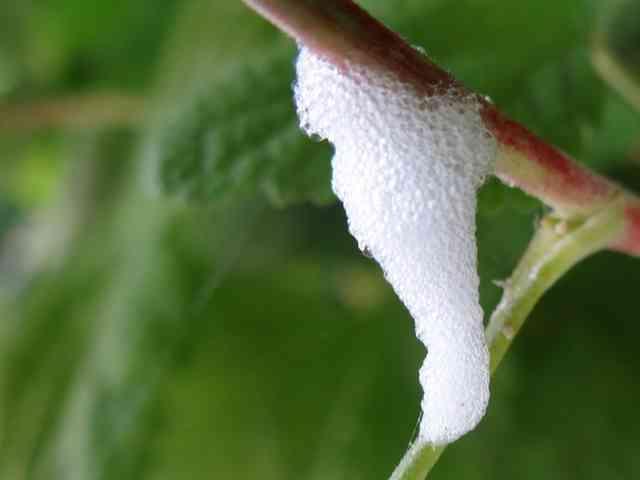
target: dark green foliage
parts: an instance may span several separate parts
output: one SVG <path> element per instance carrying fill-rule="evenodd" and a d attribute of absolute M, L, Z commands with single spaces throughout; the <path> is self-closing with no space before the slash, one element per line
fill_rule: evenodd
<path fill-rule="evenodd" d="M 416 374 L 424 352 L 413 335 L 411 320 L 372 261 L 362 257 L 347 231 L 341 206 L 330 204 L 330 146 L 307 139 L 298 131 L 292 98 L 294 46 L 237 1 L 209 0 L 24 2 L 9 0 L 0 12 L 0 101 L 116 87 L 144 93 L 150 111 L 147 120 L 137 128 L 96 132 L 33 132 L 15 137 L 0 133 L 0 374 L 0 478 L 33 480 L 246 479 L 384 479 L 402 455 L 417 421 L 420 394 Z M 638 333 L 636 287 L 640 282 L 638 260 L 603 253 L 575 270 L 540 304 L 496 377 L 491 410 L 479 429 L 449 449 L 433 478 L 599 479 L 635 477 L 640 468 L 637 455 Z M 479 92 L 490 95 L 500 107 L 582 161 L 633 186 L 638 177 L 638 116 L 593 73 L 587 52 L 602 9 L 598 1 L 504 0 L 367 0 L 361 3 Z M 521 255 L 543 209 L 539 202 L 492 179 L 479 194 L 478 232 L 482 303 L 488 315 L 501 295 L 494 281 L 506 278 Z M 638 50 L 633 36 L 625 36 L 619 49 Z"/>
<path fill-rule="evenodd" d="M 615 56 L 619 58 L 622 63 L 637 76 L 640 76 L 640 3 L 633 0 L 626 0 L 611 14 L 611 18 L 606 27 L 606 32 L 608 39 L 608 43 Z"/>

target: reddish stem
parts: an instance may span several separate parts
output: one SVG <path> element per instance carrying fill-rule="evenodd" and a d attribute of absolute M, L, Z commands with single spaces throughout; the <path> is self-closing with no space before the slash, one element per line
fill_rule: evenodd
<path fill-rule="evenodd" d="M 548 144 L 520 124 L 504 116 L 494 106 L 485 104 L 482 114 L 486 127 L 491 131 L 501 146 L 503 155 L 516 157 L 513 162 L 519 163 L 522 168 L 507 162 L 498 162 L 496 174 L 506 183 L 517 186 L 548 204 L 560 210 L 576 213 L 593 210 L 611 199 L 619 189 L 615 184 L 581 165 L 556 148 Z"/>
<path fill-rule="evenodd" d="M 391 72 L 400 79 L 412 85 L 424 94 L 431 95 L 440 91 L 448 91 L 452 89 L 465 90 L 452 76 L 432 63 L 428 58 L 406 43 L 399 35 L 387 28 L 351 0 L 243 0 L 249 5 L 297 41 L 345 71 L 348 63 L 363 65 L 375 70 Z"/>
<path fill-rule="evenodd" d="M 614 250 L 633 255 L 640 256 L 640 202 L 636 199 L 631 199 L 625 208 L 624 212 L 626 221 L 624 234 L 619 242 L 613 244 L 611 247 Z"/>
<path fill-rule="evenodd" d="M 630 205 L 624 210 L 627 221 L 624 238 L 611 247 L 632 254 L 640 254 L 640 200 L 625 192 L 616 184 L 578 164 L 568 156 L 545 142 L 521 125 L 503 115 L 490 102 L 468 90 L 458 81 L 350 0 L 243 0 L 249 5 L 295 39 L 348 74 L 348 64 L 362 65 L 386 74 L 390 74 L 414 88 L 418 94 L 429 96 L 443 92 L 454 93 L 461 96 L 474 96 L 482 103 L 482 115 L 487 129 L 493 133 L 500 146 L 495 174 L 507 184 L 518 187 L 554 208 L 560 216 L 586 216 L 609 203 L 617 194 L 625 197 Z"/>

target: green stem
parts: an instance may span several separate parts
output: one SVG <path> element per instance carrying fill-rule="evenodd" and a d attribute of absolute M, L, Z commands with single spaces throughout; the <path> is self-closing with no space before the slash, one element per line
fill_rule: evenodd
<path fill-rule="evenodd" d="M 624 67 L 606 45 L 605 39 L 598 35 L 594 41 L 592 52 L 592 62 L 595 68 L 604 80 L 608 83 L 634 108 L 640 112 L 640 86 L 636 80 Z"/>
<path fill-rule="evenodd" d="M 615 199 L 605 208 L 585 219 L 573 221 L 564 220 L 550 214 L 542 220 L 527 250 L 510 279 L 506 282 L 502 299 L 492 315 L 486 331 L 491 357 L 492 374 L 500 363 L 529 314 L 543 294 L 573 266 L 583 259 L 607 247 L 624 226 L 623 199 Z M 412 445 L 399 465 L 391 476 L 391 480 L 424 480 L 444 451 L 445 447 L 435 447 L 418 441 Z"/>
<path fill-rule="evenodd" d="M 442 446 L 434 447 L 428 444 L 415 442 L 408 450 L 400 463 L 396 468 L 389 480 L 422 480 L 426 478 L 439 459 L 447 446 Z"/>

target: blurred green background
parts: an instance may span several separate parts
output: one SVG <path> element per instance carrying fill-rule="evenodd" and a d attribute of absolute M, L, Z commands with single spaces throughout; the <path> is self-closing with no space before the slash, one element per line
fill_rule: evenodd
<path fill-rule="evenodd" d="M 360 254 L 330 189 L 330 146 L 309 141 L 298 131 L 291 96 L 295 46 L 236 0 L 0 0 L 0 479 L 386 479 L 415 434 L 421 396 L 416 374 L 425 352 L 413 336 L 411 319 L 385 282 L 375 263 Z M 603 252 L 576 268 L 542 299 L 495 378 L 491 406 L 480 427 L 450 448 L 432 474 L 435 479 L 628 479 L 640 476 L 640 357 L 638 353 L 640 260 Z M 640 3 L 636 0 L 365 0 L 362 4 L 474 89 L 490 96 L 502 109 L 583 162 L 633 188 L 640 187 L 640 114 L 631 107 L 640 65 Z M 482 304 L 489 314 L 501 296 L 494 281 L 506 278 L 526 246 L 543 206 L 521 193 L 491 180 L 481 191 L 478 230 Z M 595 44 L 617 68 L 593 69 L 591 55 Z M 619 75 L 627 75 L 626 91 L 619 90 Z"/>

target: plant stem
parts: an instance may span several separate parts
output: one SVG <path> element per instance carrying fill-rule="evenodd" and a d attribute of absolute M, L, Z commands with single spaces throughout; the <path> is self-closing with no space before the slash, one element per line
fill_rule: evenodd
<path fill-rule="evenodd" d="M 621 63 L 609 49 L 602 35 L 598 35 L 594 40 L 591 57 L 593 65 L 603 79 L 619 92 L 620 95 L 634 108 L 640 112 L 640 85 L 628 70 L 627 71 Z"/>
<path fill-rule="evenodd" d="M 520 261 L 510 279 L 506 282 L 502 299 L 492 315 L 486 331 L 491 357 L 491 371 L 494 372 L 504 357 L 531 311 L 544 293 L 573 266 L 586 257 L 607 247 L 613 238 L 617 237 L 624 225 L 623 199 L 616 199 L 607 208 L 585 220 L 571 223 L 550 214 L 542 220 L 525 254 Z M 445 446 L 434 448 L 430 445 L 418 441 L 408 450 L 403 459 L 392 475 L 391 480 L 424 480 L 445 450 Z"/>
<path fill-rule="evenodd" d="M 545 292 L 572 267 L 585 258 L 601 250 L 605 249 L 624 227 L 624 217 L 621 201 L 614 201 L 609 207 L 585 220 L 572 223 L 550 214 L 542 220 L 528 248 L 511 277 L 506 283 L 502 299 L 492 315 L 487 330 L 487 341 L 490 347 L 492 373 L 496 369 L 532 309 Z"/>
<path fill-rule="evenodd" d="M 415 442 L 409 449 L 391 476 L 389 480 L 424 480 L 428 475 L 446 449 L 446 446 L 442 446 L 434 447 L 428 444 Z"/>
<path fill-rule="evenodd" d="M 56 99 L 44 100 L 35 103 L 13 104 L 0 105 L 0 131 L 29 131 L 45 128 L 95 128 L 112 125 L 127 125 L 136 124 L 142 119 L 144 107 L 143 101 L 139 97 L 113 92 L 102 92 Z"/>
<path fill-rule="evenodd" d="M 386 27 L 350 0 L 243 0 L 250 6 L 296 40 L 318 54 L 326 58 L 343 70 L 347 70 L 347 64 L 360 64 L 372 69 L 387 72 L 392 72 L 406 82 L 413 85 L 424 93 L 431 94 L 436 90 L 464 89 L 448 72 L 439 68 L 420 52 L 406 43 L 400 36 Z"/>
<path fill-rule="evenodd" d="M 499 145 L 496 175 L 510 186 L 518 187 L 552 207 L 557 215 L 565 218 L 586 217 L 602 208 L 623 191 L 621 187 L 581 165 L 559 150 L 548 144 L 521 125 L 505 116 L 490 102 L 466 89 L 463 85 L 350 0 L 243 0 L 249 5 L 303 45 L 332 63 L 348 75 L 350 65 L 357 64 L 388 75 L 394 75 L 421 95 L 432 96 L 444 91 L 462 97 L 474 96 L 481 105 L 481 112 L 486 127 L 495 137 Z M 629 208 L 624 239 L 614 239 L 616 249 L 632 254 L 640 254 L 640 223 Z M 640 205 L 640 200 L 627 192 L 628 205 Z"/>

